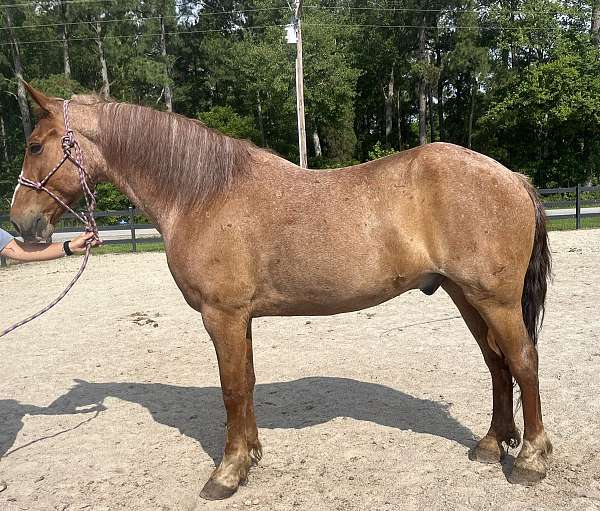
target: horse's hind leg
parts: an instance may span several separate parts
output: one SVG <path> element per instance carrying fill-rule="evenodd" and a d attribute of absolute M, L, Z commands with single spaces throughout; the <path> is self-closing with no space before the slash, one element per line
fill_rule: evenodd
<path fill-rule="evenodd" d="M 252 321 L 251 318 L 248 322 L 246 337 L 246 381 L 248 393 L 246 412 L 246 439 L 248 448 L 253 462 L 257 463 L 262 457 L 262 447 L 258 437 L 258 432 L 254 410 L 253 395 L 254 391 L 255 379 L 253 360 L 252 331 Z"/>
<path fill-rule="evenodd" d="M 227 415 L 226 441 L 223 459 L 201 491 L 201 497 L 210 500 L 224 499 L 232 495 L 246 479 L 251 463 L 247 440 L 247 425 L 246 416 L 248 407 L 249 387 L 247 380 L 247 356 L 248 352 L 246 336 L 248 320 L 239 312 L 230 313 L 206 307 L 202 311 L 204 324 L 213 341 L 217 355 L 224 403 Z"/>
<path fill-rule="evenodd" d="M 513 410 L 513 395 L 512 380 L 509 368 L 504 359 L 491 348 L 488 342 L 488 326 L 480 314 L 466 299 L 460 287 L 447 279 L 443 284 L 443 288 L 450 296 L 459 310 L 464 320 L 477 342 L 482 352 L 486 364 L 491 372 L 493 391 L 493 412 L 491 424 L 488 432 L 469 453 L 470 459 L 486 463 L 492 463 L 499 462 L 505 454 L 503 443 L 516 448 L 520 442 L 520 434 L 514 423 Z"/>
<path fill-rule="evenodd" d="M 524 424 L 524 433 L 523 446 L 514 464 L 509 480 L 514 483 L 527 484 L 537 482 L 546 476 L 546 460 L 552 451 L 552 446 L 544 430 L 539 393 L 538 370 L 538 356 L 536 348 L 528 334 L 523 319 L 522 310 L 520 301 L 511 305 L 494 303 L 488 300 L 478 305 L 490 331 L 507 361 L 511 372 L 521 389 Z"/>

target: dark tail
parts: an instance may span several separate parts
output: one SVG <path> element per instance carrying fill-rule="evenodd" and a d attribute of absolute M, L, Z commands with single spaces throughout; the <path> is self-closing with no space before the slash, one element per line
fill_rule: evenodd
<path fill-rule="evenodd" d="M 535 207 L 536 224 L 533 249 L 524 282 L 522 297 L 522 309 L 524 321 L 529 335 L 535 345 L 537 345 L 538 337 L 544 318 L 546 293 L 548 282 L 551 277 L 551 271 L 552 263 L 547 234 L 545 209 L 535 189 L 525 177 L 521 177 Z"/>

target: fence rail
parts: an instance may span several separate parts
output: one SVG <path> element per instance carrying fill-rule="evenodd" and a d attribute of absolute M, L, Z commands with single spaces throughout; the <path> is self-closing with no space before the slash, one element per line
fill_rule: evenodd
<path fill-rule="evenodd" d="M 98 230 L 107 236 L 103 236 L 104 244 L 110 245 L 115 244 L 131 244 L 131 252 L 136 252 L 139 244 L 163 241 L 154 224 L 140 222 L 136 222 L 136 218 L 144 215 L 140 210 L 131 207 L 126 210 L 119 210 L 97 211 L 93 214 L 96 219 L 103 218 L 123 218 L 122 223 L 116 224 L 98 225 Z M 81 232 L 81 227 L 75 227 L 63 226 L 53 234 L 58 235 L 77 232 Z M 0 224 L 7 223 L 11 220 L 8 214 L 0 215 Z M 71 213 L 67 213 L 61 218 L 65 220 L 77 220 Z M 0 256 L 0 266 L 5 267 L 7 264 L 5 257 Z M 120 231 L 130 231 L 128 236 L 122 237 Z M 10 233 L 16 236 L 16 233 L 12 232 Z"/>
<path fill-rule="evenodd" d="M 122 218 L 121 223 L 112 225 L 99 225 L 99 231 L 112 234 L 107 235 L 104 244 L 131 244 L 131 252 L 137 252 L 137 244 L 162 241 L 162 238 L 152 223 L 136 223 L 136 217 L 143 216 L 142 212 L 130 206 L 127 210 L 120 210 L 98 211 L 94 213 L 95 218 Z M 600 192 L 600 186 L 582 186 L 578 185 L 574 187 L 565 187 L 549 189 L 538 189 L 538 193 L 542 196 L 569 194 L 575 194 L 575 204 L 574 211 L 554 210 L 548 206 L 568 207 L 573 201 L 563 200 L 550 202 L 545 204 L 550 219 L 570 219 L 575 218 L 576 224 L 576 229 L 581 229 L 581 217 L 600 217 L 600 201 L 582 201 L 582 193 L 591 192 Z M 81 231 L 81 227 L 63 227 L 54 233 L 58 235 Z M 9 215 L 0 215 L 0 224 L 9 222 Z M 125 231 L 130 230 L 129 238 L 117 235 L 118 231 Z M 62 216 L 64 220 L 76 220 L 72 214 L 68 213 Z M 0 266 L 6 266 L 6 259 L 0 255 Z M 581 208 L 585 205 L 593 206 L 597 205 L 599 207 Z"/>

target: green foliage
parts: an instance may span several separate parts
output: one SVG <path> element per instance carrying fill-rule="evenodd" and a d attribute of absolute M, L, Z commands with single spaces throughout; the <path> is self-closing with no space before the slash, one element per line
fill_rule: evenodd
<path fill-rule="evenodd" d="M 44 78 L 36 78 L 31 81 L 31 85 L 45 93 L 48 97 L 69 98 L 75 94 L 89 93 L 90 91 L 73 79 L 65 77 L 65 74 L 51 74 Z"/>
<path fill-rule="evenodd" d="M 597 178 L 600 161 L 598 134 L 600 130 L 600 56 L 597 49 L 587 45 L 574 51 L 563 48 L 555 60 L 535 64 L 514 75 L 497 91 L 481 121 L 483 132 L 479 135 L 489 147 L 489 152 L 508 162 L 510 166 L 533 176 L 539 186 L 545 186 L 550 182 L 572 185 Z"/>
<path fill-rule="evenodd" d="M 234 138 L 258 141 L 259 135 L 254 126 L 254 119 L 248 116 L 241 116 L 235 112 L 231 106 L 216 106 L 206 112 L 199 113 L 197 117 L 205 124 L 209 127 L 217 130 Z"/>
<path fill-rule="evenodd" d="M 97 194 L 97 206 L 99 210 L 124 210 L 133 204 L 113 185 L 109 183 L 99 183 L 96 188 Z"/>
<path fill-rule="evenodd" d="M 368 160 L 370 161 L 390 156 L 397 153 L 397 151 L 393 149 L 387 149 L 382 146 L 381 142 L 377 142 L 373 147 L 368 153 Z"/>

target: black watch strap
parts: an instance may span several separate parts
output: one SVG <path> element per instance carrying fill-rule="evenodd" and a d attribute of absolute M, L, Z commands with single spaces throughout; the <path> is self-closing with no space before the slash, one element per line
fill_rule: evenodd
<path fill-rule="evenodd" d="M 63 250 L 66 256 L 70 256 L 74 254 L 73 253 L 69 245 L 70 241 L 65 241 L 63 245 Z"/>

